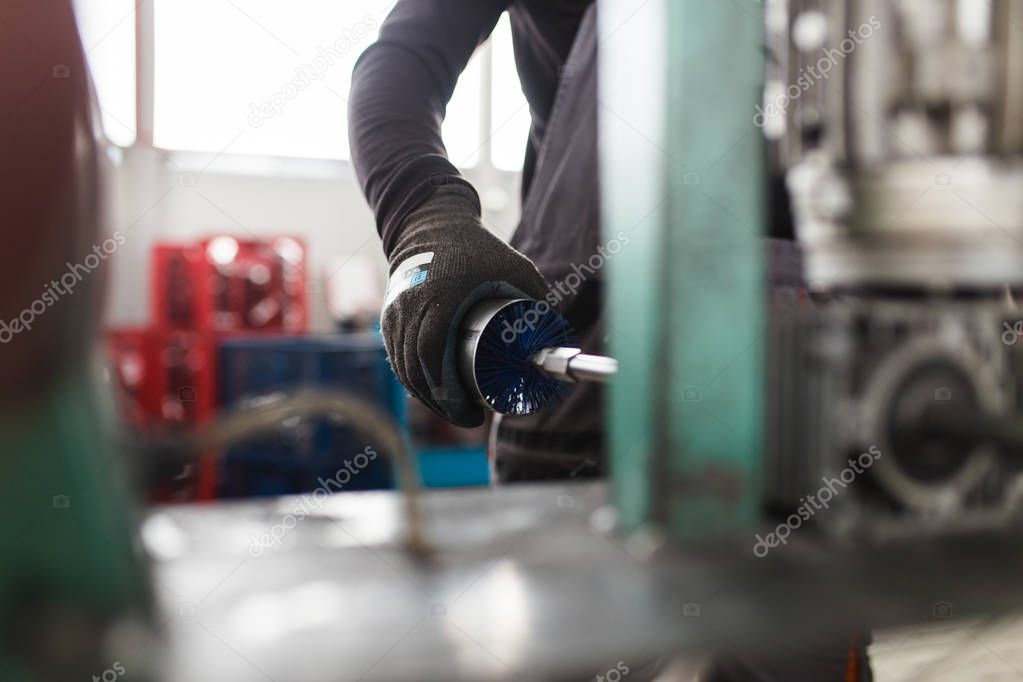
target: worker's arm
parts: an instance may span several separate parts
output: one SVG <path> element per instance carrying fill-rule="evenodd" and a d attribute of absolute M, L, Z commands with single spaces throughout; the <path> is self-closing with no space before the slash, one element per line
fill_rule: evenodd
<path fill-rule="evenodd" d="M 460 318 L 473 303 L 484 298 L 504 296 L 544 297 L 545 282 L 531 262 L 481 226 L 479 196 L 448 159 L 440 134 L 445 110 L 460 75 L 475 49 L 487 38 L 510 0 L 400 0 L 381 28 L 380 39 L 361 56 L 354 71 L 349 110 L 349 129 L 354 167 L 374 212 L 393 276 L 381 325 L 393 370 L 405 386 L 423 402 L 453 423 L 471 427 L 483 422 L 483 410 L 471 402 L 458 379 L 454 348 Z"/>
<path fill-rule="evenodd" d="M 441 137 L 441 123 L 459 77 L 476 48 L 487 39 L 510 0 L 400 0 L 381 27 L 379 39 L 361 55 L 354 70 L 349 103 L 349 131 L 353 165 L 376 217 L 386 251 L 391 251 L 402 220 L 442 182 L 465 182 L 447 156 Z"/>

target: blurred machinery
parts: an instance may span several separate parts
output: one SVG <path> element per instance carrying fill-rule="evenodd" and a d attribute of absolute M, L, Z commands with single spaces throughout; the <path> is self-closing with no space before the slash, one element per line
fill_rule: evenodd
<path fill-rule="evenodd" d="M 823 524 L 835 531 L 901 536 L 1003 527 L 1017 519 L 1023 494 L 1023 401 L 1023 356 L 1019 344 L 1020 314 L 1011 294 L 1023 281 L 1023 35 L 1012 27 L 1023 15 L 1018 2 L 815 2 L 774 0 L 765 10 L 772 60 L 758 121 L 772 143 L 772 171 L 787 178 L 799 242 L 803 245 L 810 288 L 820 305 L 776 323 L 768 384 L 766 497 L 782 509 L 791 510 L 825 478 L 835 477 L 862 453 L 876 449 L 876 461 Z"/>

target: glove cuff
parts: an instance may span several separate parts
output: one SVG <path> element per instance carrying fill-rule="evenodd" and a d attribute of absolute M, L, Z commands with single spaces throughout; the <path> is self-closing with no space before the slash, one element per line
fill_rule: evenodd
<path fill-rule="evenodd" d="M 392 274 L 397 265 L 408 256 L 408 248 L 421 240 L 418 235 L 440 229 L 449 230 L 462 226 L 483 227 L 480 221 L 481 213 L 481 204 L 477 193 L 471 186 L 461 183 L 453 183 L 439 186 L 425 202 L 408 214 L 403 223 L 401 231 L 391 250 L 386 254 L 389 262 Z"/>

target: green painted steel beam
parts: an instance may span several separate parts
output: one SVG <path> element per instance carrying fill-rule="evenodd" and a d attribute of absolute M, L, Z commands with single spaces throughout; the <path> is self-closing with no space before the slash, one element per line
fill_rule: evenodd
<path fill-rule="evenodd" d="M 130 619 L 143 624 L 149 616 L 151 601 L 147 567 L 136 541 L 134 505 L 130 502 L 121 464 L 111 446 L 109 413 L 93 372 L 78 367 L 42 395 L 14 408 L 8 408 L 0 418 L 0 441 L 3 451 L 0 503 L 5 531 L 0 552 L 0 609 L 5 623 L 39 635 L 50 631 L 55 639 L 72 638 L 48 654 L 64 673 L 87 679 L 111 666 L 111 653 L 97 646 L 107 626 Z M 0 680 L 38 679 L 20 661 L 0 652 Z M 72 645 L 76 642 L 84 648 L 76 650 Z"/>
<path fill-rule="evenodd" d="M 765 306 L 763 248 L 765 170 L 762 135 L 752 120 L 760 97 L 764 66 L 762 5 L 755 1 L 654 0 L 638 8 L 627 0 L 605 0 L 601 5 L 602 43 L 601 163 L 606 238 L 626 231 L 631 243 L 611 264 L 609 306 L 610 351 L 621 362 L 621 375 L 610 391 L 609 408 L 614 496 L 625 528 L 656 524 L 683 538 L 707 538 L 749 527 L 758 516 L 760 482 Z"/>

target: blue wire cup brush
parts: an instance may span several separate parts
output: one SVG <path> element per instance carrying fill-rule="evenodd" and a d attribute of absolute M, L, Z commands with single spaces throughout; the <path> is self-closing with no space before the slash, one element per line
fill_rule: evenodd
<path fill-rule="evenodd" d="M 568 322 L 547 304 L 527 299 L 489 299 L 474 305 L 463 319 L 461 327 L 460 370 L 464 384 L 485 407 L 502 414 L 521 416 L 532 414 L 564 399 L 570 390 L 570 384 L 579 381 L 605 382 L 617 372 L 617 362 L 612 358 L 583 354 L 574 344 L 573 332 Z"/>

